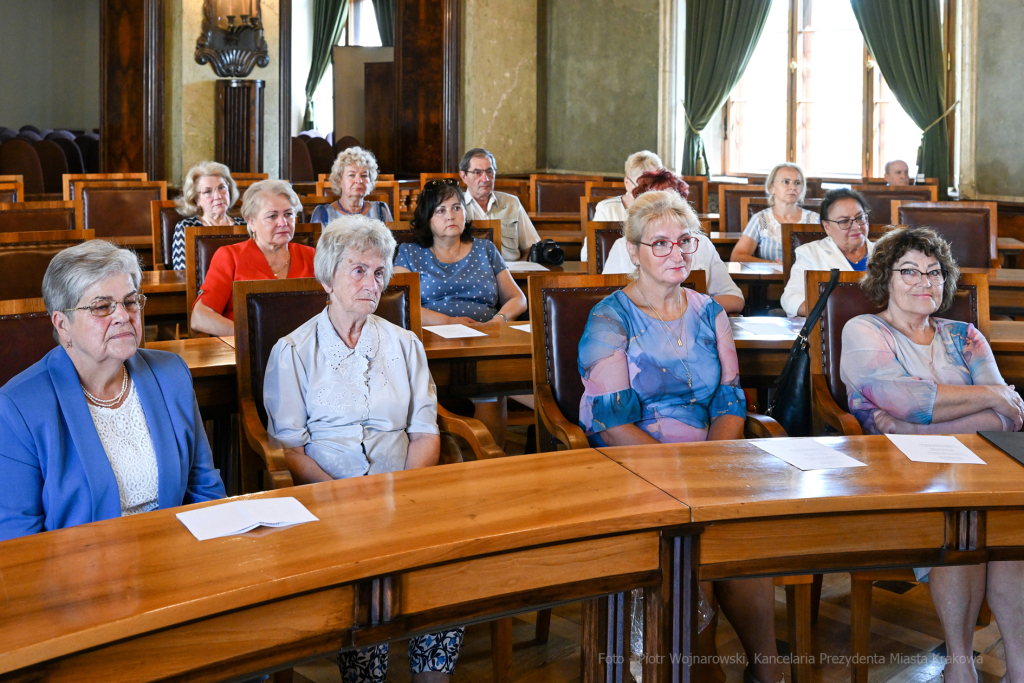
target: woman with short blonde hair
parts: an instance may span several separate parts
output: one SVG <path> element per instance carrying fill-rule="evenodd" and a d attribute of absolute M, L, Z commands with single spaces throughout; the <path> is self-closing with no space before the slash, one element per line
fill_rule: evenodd
<path fill-rule="evenodd" d="M 801 208 L 800 203 L 805 199 L 806 189 L 804 172 L 799 165 L 786 161 L 775 166 L 766 179 L 765 188 L 769 206 L 751 217 L 730 255 L 732 261 L 755 261 L 782 262 L 782 224 L 815 224 L 821 222 L 818 213 Z"/>
<path fill-rule="evenodd" d="M 346 215 L 364 215 L 383 222 L 389 222 L 394 220 L 386 202 L 366 201 L 365 197 L 372 192 L 378 178 L 378 167 L 376 159 L 371 152 L 360 147 L 351 147 L 339 153 L 332 167 L 330 181 L 332 191 L 339 197 L 335 202 L 318 206 L 314 211 L 310 220 L 315 223 L 327 224 Z"/>
<path fill-rule="evenodd" d="M 193 167 L 186 173 L 181 195 L 176 201 L 178 213 L 186 217 L 175 226 L 172 241 L 172 265 L 175 270 L 184 270 L 186 266 L 184 235 L 186 227 L 222 225 L 241 225 L 246 222 L 241 218 L 228 216 L 228 212 L 238 199 L 239 193 L 228 167 L 221 163 L 210 161 L 203 161 Z"/>

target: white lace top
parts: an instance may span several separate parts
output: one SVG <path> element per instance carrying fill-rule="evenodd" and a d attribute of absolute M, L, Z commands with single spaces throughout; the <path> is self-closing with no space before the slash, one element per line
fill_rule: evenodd
<path fill-rule="evenodd" d="M 304 447 L 305 453 L 335 479 L 402 470 L 408 453 L 409 433 L 439 433 L 436 422 L 436 393 L 422 344 L 414 334 L 376 316 L 368 315 L 355 348 L 348 348 L 336 332 L 326 310 L 277 342 L 272 350 L 265 375 L 264 401 L 268 416 L 268 433 L 289 448 Z"/>
<path fill-rule="evenodd" d="M 119 491 L 122 517 L 154 510 L 158 507 L 158 465 L 153 443 L 140 399 L 132 383 L 127 397 L 119 407 L 111 409 L 89 405 L 90 412 L 102 444 L 115 475 Z"/>

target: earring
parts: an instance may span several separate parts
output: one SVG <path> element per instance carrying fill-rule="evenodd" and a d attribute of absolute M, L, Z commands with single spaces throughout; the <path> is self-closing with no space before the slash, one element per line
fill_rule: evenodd
<path fill-rule="evenodd" d="M 72 341 L 69 339 L 66 343 L 65 345 L 67 349 L 73 348 L 72 347 Z"/>

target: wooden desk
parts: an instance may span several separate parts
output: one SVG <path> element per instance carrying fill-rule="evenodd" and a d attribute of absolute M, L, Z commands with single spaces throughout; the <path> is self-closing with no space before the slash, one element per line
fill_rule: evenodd
<path fill-rule="evenodd" d="M 767 313 L 781 297 L 784 284 L 784 278 L 782 265 L 777 263 L 745 262 L 726 262 L 730 276 L 743 292 L 745 300 L 744 314 L 755 315 Z"/>
<path fill-rule="evenodd" d="M 581 227 L 580 214 L 576 213 L 532 213 L 528 214 L 541 239 L 553 239 L 561 246 L 566 253 L 566 258 L 579 262 L 583 239 L 585 234 Z"/>
<path fill-rule="evenodd" d="M 556 273 L 572 273 L 587 274 L 586 262 L 581 262 L 577 260 L 565 260 L 561 266 L 542 264 L 549 272 Z M 528 278 L 534 275 L 545 274 L 541 271 L 515 271 L 510 268 L 510 272 L 513 278 L 526 294 L 526 287 Z"/>
<path fill-rule="evenodd" d="M 193 384 L 200 407 L 204 411 L 208 408 L 235 408 L 237 404 L 237 389 L 235 384 L 236 366 L 233 338 L 204 337 L 191 339 L 150 342 L 145 345 L 147 349 L 176 353 L 185 360 L 193 376 Z"/>
<path fill-rule="evenodd" d="M 427 330 L 423 331 L 423 341 L 431 373 L 436 384 L 439 398 L 479 396 L 498 396 L 532 392 L 532 338 L 530 334 L 510 327 L 518 323 L 492 322 L 470 325 L 489 336 L 460 339 L 445 339 Z"/>
<path fill-rule="evenodd" d="M 994 314 L 1013 315 L 1024 315 L 1024 269 L 999 268 L 989 270 L 989 287 L 990 309 Z"/>
<path fill-rule="evenodd" d="M 141 287 L 147 298 L 145 313 L 147 321 L 163 317 L 180 317 L 185 315 L 188 309 L 186 300 L 186 282 L 185 271 L 165 270 L 161 271 L 146 271 L 142 273 Z"/>
<path fill-rule="evenodd" d="M 4 598 L 0 604 L 0 681 L 150 681 L 174 677 L 191 681 L 218 681 L 272 670 L 330 653 L 593 597 L 667 584 L 659 530 L 690 521 L 686 506 L 591 449 L 467 463 L 349 479 L 260 494 L 256 498 L 295 496 L 321 521 L 198 542 L 173 515 L 182 508 L 99 522 L 4 542 L 0 556 Z M 591 610 L 583 680 L 605 680 L 600 615 Z M 628 603 L 614 615 L 619 632 L 629 633 Z M 661 634 L 652 630 L 645 635 L 646 651 L 658 654 Z M 629 656 L 622 643 L 612 649 L 628 667 Z"/>
<path fill-rule="evenodd" d="M 990 337 L 989 341 L 994 353 L 998 367 L 1006 382 L 1017 385 L 1018 393 L 1024 394 L 1024 321 L 990 321 Z"/>

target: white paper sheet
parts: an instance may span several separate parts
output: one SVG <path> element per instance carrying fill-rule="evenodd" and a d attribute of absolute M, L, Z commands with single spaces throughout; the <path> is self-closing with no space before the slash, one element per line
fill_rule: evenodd
<path fill-rule="evenodd" d="M 918 462 L 957 464 L 988 464 L 953 436 L 923 435 L 898 435 L 888 434 L 887 436 L 911 461 Z"/>
<path fill-rule="evenodd" d="M 505 264 L 511 272 L 528 272 L 532 271 L 541 272 L 548 272 L 550 269 L 538 263 L 529 261 L 509 261 Z"/>
<path fill-rule="evenodd" d="M 179 513 L 175 515 L 199 541 L 244 533 L 259 526 L 284 527 L 308 522 L 319 521 L 312 513 L 293 497 L 231 501 L 195 510 Z"/>
<path fill-rule="evenodd" d="M 782 339 L 793 339 L 798 332 L 792 332 L 787 328 L 783 328 L 776 325 L 742 322 L 733 323 L 737 331 L 761 337 L 768 337 Z"/>
<path fill-rule="evenodd" d="M 472 337 L 487 336 L 486 334 L 477 330 L 461 324 L 450 324 L 448 325 L 437 325 L 423 326 L 422 329 L 427 330 L 444 338 L 449 339 L 468 338 Z"/>
<path fill-rule="evenodd" d="M 530 323 L 521 324 L 511 325 L 511 328 L 523 331 L 527 333 L 531 333 L 531 328 Z"/>
<path fill-rule="evenodd" d="M 866 466 L 865 464 L 835 450 L 811 438 L 775 438 L 754 441 L 753 444 L 772 455 L 802 470 L 834 469 Z"/>

